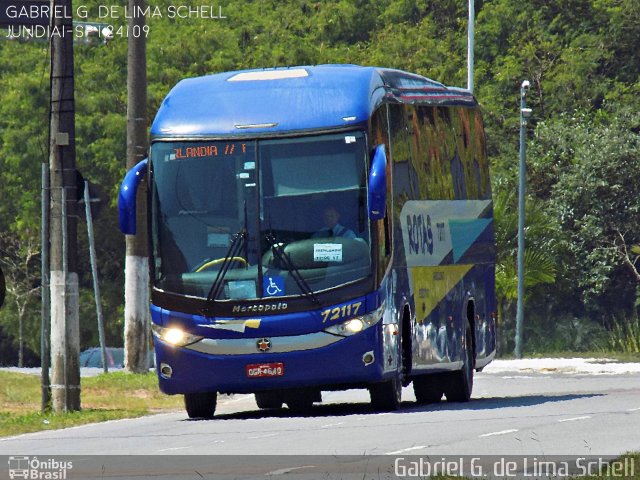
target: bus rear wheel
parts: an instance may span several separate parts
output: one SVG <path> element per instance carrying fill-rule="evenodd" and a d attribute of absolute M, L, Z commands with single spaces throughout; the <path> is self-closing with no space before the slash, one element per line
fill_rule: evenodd
<path fill-rule="evenodd" d="M 462 355 L 463 365 L 460 371 L 450 372 L 448 381 L 444 382 L 445 387 L 444 392 L 448 402 L 467 402 L 470 400 L 473 386 L 473 379 L 475 363 L 473 348 L 472 330 L 468 320 L 465 326 L 465 340 L 462 345 L 463 349 Z"/>
<path fill-rule="evenodd" d="M 215 412 L 217 401 L 217 392 L 201 392 L 197 393 L 184 394 L 185 407 L 189 418 L 202 418 L 209 419 L 213 418 Z"/>

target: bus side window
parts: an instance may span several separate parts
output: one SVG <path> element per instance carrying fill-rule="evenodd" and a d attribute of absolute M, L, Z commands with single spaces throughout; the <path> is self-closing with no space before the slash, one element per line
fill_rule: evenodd
<path fill-rule="evenodd" d="M 385 145 L 387 155 L 386 176 L 386 201 L 385 214 L 384 218 L 376 221 L 378 266 L 377 274 L 379 279 L 383 278 L 391 260 L 393 239 L 392 235 L 393 221 L 391 217 L 393 214 L 393 175 L 394 161 L 389 142 L 389 116 L 392 113 L 387 105 L 378 109 L 375 113 L 372 119 L 372 143 Z"/>
<path fill-rule="evenodd" d="M 378 250 L 378 278 L 381 279 L 383 278 L 391 258 L 391 224 L 389 208 L 387 206 L 386 214 L 384 218 L 377 221 L 376 223 Z"/>

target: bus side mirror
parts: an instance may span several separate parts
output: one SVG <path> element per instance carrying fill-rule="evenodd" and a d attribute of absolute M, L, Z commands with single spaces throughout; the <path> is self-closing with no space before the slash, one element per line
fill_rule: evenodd
<path fill-rule="evenodd" d="M 384 145 L 379 145 L 375 147 L 372 157 L 371 168 L 369 178 L 368 203 L 369 203 L 369 218 L 372 220 L 379 220 L 385 217 L 386 197 L 386 175 L 387 159 Z"/>
<path fill-rule="evenodd" d="M 144 159 L 126 173 L 125 177 L 120 187 L 118 200 L 120 231 L 125 234 L 135 235 L 136 231 L 136 196 L 139 185 L 147 171 L 148 159 Z"/>

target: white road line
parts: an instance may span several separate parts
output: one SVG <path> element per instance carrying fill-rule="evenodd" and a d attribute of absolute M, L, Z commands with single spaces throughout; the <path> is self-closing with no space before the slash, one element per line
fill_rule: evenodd
<path fill-rule="evenodd" d="M 321 426 L 320 428 L 328 428 L 336 426 L 342 425 L 346 422 L 337 422 L 339 423 L 334 423 Z"/>
<path fill-rule="evenodd" d="M 479 438 L 502 435 L 518 432 L 518 430 L 516 429 L 510 429 L 508 430 L 498 431 L 485 434 L 479 435 Z"/>
<path fill-rule="evenodd" d="M 278 433 L 272 433 L 270 434 L 266 434 L 255 436 L 247 437 L 250 439 L 259 439 L 273 437 L 278 435 Z"/>
<path fill-rule="evenodd" d="M 630 412 L 640 411 L 640 407 L 636 408 L 634 408 L 627 410 Z"/>
<path fill-rule="evenodd" d="M 588 419 L 593 418 L 590 416 L 581 416 L 579 417 L 575 417 L 566 419 L 562 419 L 558 420 L 559 423 L 566 422 L 576 421 Z"/>
<path fill-rule="evenodd" d="M 312 466 L 308 465 L 310 466 L 305 466 L 295 467 L 285 468 L 269 472 L 263 475 L 267 476 L 284 475 L 296 470 L 304 469 L 309 468 L 313 468 L 316 466 Z"/>
<path fill-rule="evenodd" d="M 192 448 L 189 446 L 184 446 L 182 447 L 176 447 L 161 449 L 156 452 L 160 453 L 158 452 L 164 452 L 180 450 L 185 449 Z"/>
<path fill-rule="evenodd" d="M 395 451 L 385 453 L 387 454 L 385 455 L 395 455 L 410 452 L 410 451 L 421 450 L 427 448 L 426 446 L 413 446 L 415 447 L 411 447 Z"/>

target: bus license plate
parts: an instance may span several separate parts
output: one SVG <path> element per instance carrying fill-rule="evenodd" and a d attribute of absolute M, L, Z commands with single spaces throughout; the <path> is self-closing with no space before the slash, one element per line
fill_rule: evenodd
<path fill-rule="evenodd" d="M 247 377 L 251 378 L 272 377 L 284 376 L 284 363 L 265 363 L 263 364 L 254 364 L 246 365 L 246 373 Z"/>

